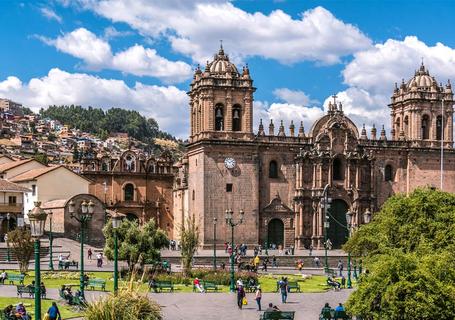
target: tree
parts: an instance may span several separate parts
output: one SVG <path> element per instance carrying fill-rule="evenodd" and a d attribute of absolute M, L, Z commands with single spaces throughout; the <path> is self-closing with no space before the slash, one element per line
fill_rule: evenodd
<path fill-rule="evenodd" d="M 198 224 L 196 222 L 194 215 L 187 218 L 183 225 L 181 226 L 180 235 L 181 239 L 180 240 L 181 248 L 182 266 L 183 272 L 185 276 L 189 276 L 191 271 L 192 263 L 193 258 L 195 254 L 200 243 L 200 237 Z"/>
<path fill-rule="evenodd" d="M 12 251 L 16 257 L 19 264 L 19 268 L 21 273 L 26 273 L 28 270 L 29 263 L 31 259 L 34 252 L 34 240 L 31 236 L 31 233 L 26 230 L 16 229 L 9 232 L 8 235 L 8 242 L 12 247 Z"/>
<path fill-rule="evenodd" d="M 455 195 L 430 189 L 418 189 L 408 196 L 400 195 L 390 198 L 376 215 L 370 224 L 362 226 L 351 238 L 343 248 L 355 255 L 364 256 L 369 273 L 362 276 L 358 289 L 351 295 L 347 304 L 348 310 L 354 314 L 362 315 L 364 319 L 452 319 L 455 312 L 455 259 L 453 255 L 455 248 Z"/>
<path fill-rule="evenodd" d="M 169 241 L 163 230 L 159 229 L 156 225 L 154 219 L 149 220 L 148 222 L 140 226 L 137 222 L 124 219 L 117 230 L 118 238 L 118 257 L 120 261 L 126 261 L 131 274 L 136 264 L 144 265 L 153 263 L 161 259 L 160 250 L 169 245 Z M 104 249 L 104 253 L 108 259 L 113 260 L 114 254 L 114 231 L 111 221 L 103 228 L 103 233 L 106 239 L 106 243 Z"/>
<path fill-rule="evenodd" d="M 46 154 L 42 153 L 38 153 L 34 155 L 34 159 L 39 162 L 45 165 L 49 164 L 48 163 L 48 158 Z"/>

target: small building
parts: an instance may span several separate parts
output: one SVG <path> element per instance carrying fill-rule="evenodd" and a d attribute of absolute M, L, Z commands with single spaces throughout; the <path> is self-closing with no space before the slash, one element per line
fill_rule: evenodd
<path fill-rule="evenodd" d="M 10 181 L 32 190 L 26 194 L 24 206 L 25 212 L 27 212 L 33 208 L 35 201 L 39 201 L 43 204 L 50 201 L 64 199 L 68 199 L 76 195 L 89 193 L 89 186 L 91 182 L 89 179 L 75 173 L 69 169 L 62 165 L 49 167 L 45 166 L 24 172 L 10 179 Z"/>

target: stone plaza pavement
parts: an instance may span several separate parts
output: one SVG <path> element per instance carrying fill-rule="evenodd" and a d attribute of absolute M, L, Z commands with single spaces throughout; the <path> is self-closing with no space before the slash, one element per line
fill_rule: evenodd
<path fill-rule="evenodd" d="M 244 306 L 243 310 L 239 310 L 236 304 L 236 295 L 227 293 L 157 293 L 159 294 L 152 293 L 148 295 L 162 306 L 163 314 L 165 320 L 197 320 L 201 319 L 210 320 L 258 320 L 260 316 L 260 312 L 258 312 L 254 294 L 247 294 L 248 305 Z M 262 300 L 262 307 L 264 311 L 270 302 L 278 306 L 281 310 L 296 311 L 295 320 L 306 320 L 319 319 L 319 313 L 325 302 L 329 302 L 333 308 L 340 302 L 345 303 L 352 290 L 345 289 L 340 291 L 330 291 L 323 293 L 290 293 L 288 296 L 288 304 L 281 304 L 281 296 L 277 293 L 264 293 Z"/>

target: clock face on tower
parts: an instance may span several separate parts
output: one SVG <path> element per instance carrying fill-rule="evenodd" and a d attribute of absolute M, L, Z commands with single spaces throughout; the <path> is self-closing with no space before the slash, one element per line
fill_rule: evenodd
<path fill-rule="evenodd" d="M 236 167 L 236 163 L 235 159 L 231 157 L 227 157 L 224 161 L 225 167 L 228 169 L 232 169 Z"/>

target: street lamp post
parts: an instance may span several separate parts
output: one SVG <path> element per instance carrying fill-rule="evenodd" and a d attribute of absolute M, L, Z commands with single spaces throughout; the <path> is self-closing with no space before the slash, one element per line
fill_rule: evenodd
<path fill-rule="evenodd" d="M 327 244 L 328 237 L 327 235 L 330 224 L 328 220 L 329 218 L 327 211 L 330 208 L 331 198 L 328 197 L 328 190 L 329 184 L 326 184 L 326 185 L 323 190 L 322 197 L 323 202 L 324 222 L 324 247 L 325 251 L 324 256 L 324 269 L 325 273 L 328 273 L 329 269 L 328 263 Z"/>
<path fill-rule="evenodd" d="M 244 210 L 240 210 L 240 217 L 238 221 L 234 221 L 233 216 L 233 211 L 231 210 L 226 210 L 225 218 L 226 222 L 227 225 L 231 227 L 231 245 L 232 251 L 231 249 L 230 264 L 230 292 L 234 292 L 235 291 L 234 262 L 234 228 L 238 225 L 243 223 L 244 214 Z"/>
<path fill-rule="evenodd" d="M 94 210 L 95 204 L 91 200 L 87 203 L 84 199 L 80 206 L 80 211 L 79 209 L 76 216 L 75 214 L 76 212 L 75 207 L 75 203 L 72 199 L 69 204 L 69 210 L 70 216 L 80 223 L 81 226 L 80 237 L 81 246 L 80 251 L 80 288 L 81 296 L 85 299 L 84 291 L 85 287 L 84 274 L 84 250 L 83 248 L 84 244 L 85 230 L 88 224 L 92 217 Z"/>
<path fill-rule="evenodd" d="M 214 234 L 213 232 L 213 265 L 214 271 L 216 271 L 217 262 L 216 261 L 216 229 L 217 219 L 215 216 L 213 219 Z"/>
<path fill-rule="evenodd" d="M 126 216 L 115 211 L 112 211 L 110 214 L 112 220 L 112 224 L 114 233 L 114 294 L 117 294 L 118 290 L 118 234 L 117 230 L 120 226 L 122 219 Z"/>
<path fill-rule="evenodd" d="M 41 287 L 40 266 L 40 237 L 42 237 L 44 233 L 44 228 L 47 214 L 44 210 L 40 208 L 41 202 L 35 202 L 35 206 L 30 212 L 28 216 L 30 222 L 31 236 L 35 239 L 34 244 L 35 266 L 35 286 L 34 290 L 35 308 L 35 320 L 41 320 L 41 295 L 40 291 Z"/>
<path fill-rule="evenodd" d="M 351 275 L 351 255 L 349 251 L 348 253 L 348 264 L 347 268 L 348 272 L 347 287 L 348 289 L 352 288 Z M 352 220 L 353 214 L 349 209 L 346 213 L 346 218 L 348 226 L 348 237 L 352 236 L 351 235 Z"/>
<path fill-rule="evenodd" d="M 49 269 L 53 271 L 54 270 L 53 261 L 53 241 L 52 226 L 52 222 L 53 212 L 51 211 L 48 212 L 49 220 L 49 253 L 50 257 L 49 264 Z"/>
<path fill-rule="evenodd" d="M 11 214 L 9 213 L 8 212 L 6 216 L 7 222 L 7 234 L 9 233 L 10 229 L 10 224 Z M 11 260 L 9 244 L 9 240 L 7 236 L 7 261 L 10 262 Z"/>

